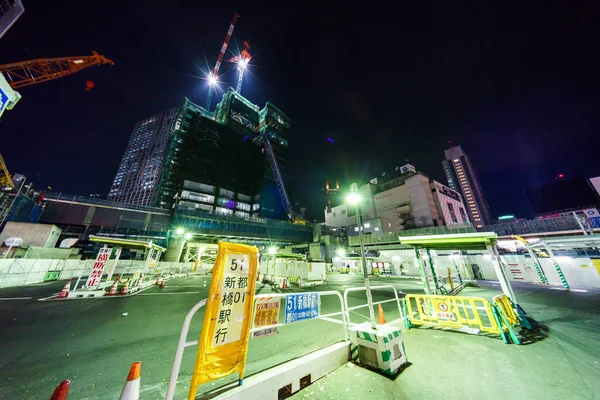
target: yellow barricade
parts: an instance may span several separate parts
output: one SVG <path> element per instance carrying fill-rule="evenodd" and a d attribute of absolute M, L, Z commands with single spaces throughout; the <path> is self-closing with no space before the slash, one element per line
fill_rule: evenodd
<path fill-rule="evenodd" d="M 444 296 L 442 295 L 416 295 L 410 294 L 405 297 L 407 312 L 407 316 L 411 324 L 416 325 L 424 325 L 437 326 L 441 328 L 460 329 L 475 329 L 492 334 L 500 334 L 498 323 L 492 311 L 491 305 L 486 299 L 474 297 Z"/>
<path fill-rule="evenodd" d="M 519 325 L 520 323 L 519 319 L 514 309 L 511 304 L 509 299 L 506 295 L 502 294 L 494 297 L 493 299 L 496 304 L 500 309 L 503 314 L 506 318 L 509 323 L 513 326 Z"/>

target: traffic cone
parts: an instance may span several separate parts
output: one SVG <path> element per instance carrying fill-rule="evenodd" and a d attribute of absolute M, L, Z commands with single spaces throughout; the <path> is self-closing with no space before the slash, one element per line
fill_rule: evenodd
<path fill-rule="evenodd" d="M 386 322 L 383 310 L 381 304 L 378 304 L 378 323 L 381 324 L 385 324 Z"/>
<path fill-rule="evenodd" d="M 66 400 L 70 386 L 70 381 L 68 380 L 64 380 L 66 381 L 61 382 L 56 388 L 51 397 L 50 400 Z"/>
<path fill-rule="evenodd" d="M 161 276 L 157 277 L 157 279 L 155 283 L 156 286 L 157 284 L 157 287 L 160 283 L 160 277 Z"/>
<path fill-rule="evenodd" d="M 123 389 L 119 400 L 140 400 L 140 392 L 141 370 L 141 362 L 138 361 L 132 364 L 127 379 L 126 383 Z"/>
<path fill-rule="evenodd" d="M 71 279 L 69 279 L 67 283 L 66 283 L 64 287 L 61 291 L 58 296 L 58 298 L 67 298 L 70 290 Z"/>
<path fill-rule="evenodd" d="M 125 286 L 121 289 L 120 294 L 123 295 L 127 295 L 129 292 L 129 282 L 128 280 L 125 284 Z"/>
<path fill-rule="evenodd" d="M 160 284 L 159 288 L 161 288 L 161 289 L 165 287 L 165 279 L 164 276 Z"/>
<path fill-rule="evenodd" d="M 109 295 L 116 295 L 117 293 L 118 283 L 118 279 L 117 279 L 112 286 L 108 294 Z"/>

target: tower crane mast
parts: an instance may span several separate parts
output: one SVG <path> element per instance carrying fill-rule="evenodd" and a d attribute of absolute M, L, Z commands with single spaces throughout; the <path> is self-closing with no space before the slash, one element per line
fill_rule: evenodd
<path fill-rule="evenodd" d="M 238 63 L 238 72 L 239 70 L 236 92 L 241 95 L 241 90 L 243 79 L 244 74 L 251 59 L 251 56 L 249 52 L 250 46 L 246 40 L 243 45 L 243 49 L 240 55 L 234 57 L 229 60 L 231 62 Z"/>
<path fill-rule="evenodd" d="M 228 30 L 216 63 L 214 67 L 208 75 L 209 91 L 208 90 L 206 109 L 208 111 L 210 111 L 210 105 L 212 96 L 213 86 L 217 85 L 218 79 L 218 73 L 225 54 L 239 15 L 236 12 L 233 17 L 232 21 Z"/>
<path fill-rule="evenodd" d="M 91 56 L 52 58 L 46 58 L 14 63 L 10 64 L 0 65 L 0 73 L 3 73 L 11 88 L 15 89 L 64 77 L 87 68 L 103 64 L 115 65 L 113 61 L 93 51 Z"/>

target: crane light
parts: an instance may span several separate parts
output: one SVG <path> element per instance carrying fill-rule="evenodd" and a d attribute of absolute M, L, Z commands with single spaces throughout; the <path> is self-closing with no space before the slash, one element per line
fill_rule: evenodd
<path fill-rule="evenodd" d="M 207 79 L 210 86 L 216 86 L 218 82 L 216 77 L 211 73 L 212 74 L 209 74 Z"/>
<path fill-rule="evenodd" d="M 247 68 L 249 61 L 249 60 L 245 58 L 241 58 L 238 62 L 238 67 L 243 70 Z"/>

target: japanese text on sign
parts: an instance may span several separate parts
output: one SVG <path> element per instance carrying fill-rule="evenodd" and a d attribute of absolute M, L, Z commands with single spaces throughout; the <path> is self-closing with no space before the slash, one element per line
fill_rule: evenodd
<path fill-rule="evenodd" d="M 100 282 L 103 272 L 112 252 L 112 249 L 108 248 L 101 248 L 99 252 L 96 260 L 92 268 L 92 270 L 86 282 L 86 287 L 93 287 L 97 286 Z"/>
<path fill-rule="evenodd" d="M 236 254 L 228 253 L 226 257 L 223 273 L 223 284 L 220 291 L 220 300 L 212 342 L 213 347 L 219 346 L 237 341 L 241 339 L 243 322 L 246 317 L 245 312 L 246 306 L 246 302 L 249 298 L 248 287 L 249 256 L 244 254 Z"/>
<path fill-rule="evenodd" d="M 318 293 L 307 293 L 305 294 L 290 294 L 286 296 L 286 309 L 285 322 L 289 323 L 297 321 L 315 318 L 319 316 L 319 297 Z"/>
<path fill-rule="evenodd" d="M 265 326 L 276 325 L 279 319 L 280 303 L 280 298 L 262 298 L 257 300 L 255 310 L 253 325 L 254 328 Z M 255 338 L 277 334 L 279 329 L 276 327 L 269 328 L 258 331 L 254 331 L 253 336 Z"/>

